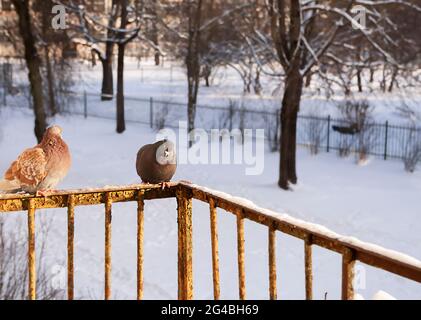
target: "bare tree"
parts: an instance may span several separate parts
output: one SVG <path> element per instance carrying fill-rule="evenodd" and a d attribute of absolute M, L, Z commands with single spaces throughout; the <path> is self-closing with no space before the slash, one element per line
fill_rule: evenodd
<path fill-rule="evenodd" d="M 116 34 L 116 25 L 118 16 L 117 7 L 119 0 L 112 0 L 110 9 L 102 18 L 87 11 L 86 6 L 72 0 L 53 0 L 55 3 L 64 5 L 69 13 L 72 14 L 70 21 L 68 33 L 73 42 L 90 48 L 100 61 L 102 65 L 102 75 L 101 100 L 112 100 L 114 95 L 113 74 L 113 56 Z"/>
<path fill-rule="evenodd" d="M 12 0 L 16 12 L 18 16 L 18 23 L 20 35 L 23 41 L 25 54 L 25 59 L 28 70 L 28 75 L 33 103 L 35 118 L 35 129 L 34 129 L 38 142 L 40 142 L 47 126 L 46 114 L 44 108 L 43 85 L 41 73 L 41 62 L 36 45 L 36 39 L 33 33 L 33 29 L 32 20 L 30 12 L 30 4 L 29 0 Z"/>
<path fill-rule="evenodd" d="M 229 2 L 230 6 L 225 10 L 211 10 L 212 7 L 223 2 L 215 1 L 206 2 L 202 0 L 185 0 L 174 5 L 167 4 L 165 10 L 175 16 L 182 16 L 186 19 L 173 18 L 169 17 L 170 23 L 160 20 L 160 24 L 172 35 L 172 41 L 177 44 L 174 48 L 178 57 L 182 57 L 186 66 L 188 94 L 187 99 L 188 106 L 187 110 L 188 124 L 188 132 L 191 132 L 195 127 L 197 100 L 199 90 L 201 70 L 205 61 L 203 52 L 205 47 L 203 35 L 208 32 L 214 31 L 213 28 L 240 12 L 249 6 L 249 4 L 234 5 Z M 174 20 L 179 22 L 176 26 L 172 25 Z"/>
<path fill-rule="evenodd" d="M 116 4 L 117 0 L 112 1 L 111 11 L 109 15 L 107 28 L 106 33 L 105 48 L 105 52 L 102 53 L 97 46 L 93 46 L 92 49 L 97 55 L 101 62 L 103 70 L 103 75 L 101 91 L 101 100 L 111 100 L 113 96 L 114 92 L 113 81 L 113 56 L 114 42 L 112 39 L 114 35 L 113 28 L 116 22 Z"/>
<path fill-rule="evenodd" d="M 187 68 L 188 96 L 188 132 L 191 132 L 195 127 L 194 122 L 195 122 L 197 102 L 197 97 L 199 88 L 200 76 L 200 55 L 199 51 L 201 31 L 202 7 L 203 0 L 197 0 L 195 1 L 188 1 L 188 31 L 187 50 L 185 62 Z"/>
<path fill-rule="evenodd" d="M 57 0 L 55 2 L 65 5 L 70 11 L 75 14 L 77 23 L 73 24 L 71 30 L 76 33 L 72 35 L 73 41 L 80 43 L 89 47 L 98 57 L 102 63 L 103 69 L 102 96 L 102 100 L 110 100 L 113 96 L 112 59 L 114 45 L 118 46 L 117 79 L 116 120 L 117 119 L 116 130 L 119 134 L 125 131 L 124 100 L 124 58 L 126 45 L 138 37 L 141 28 L 140 23 L 143 20 L 137 15 L 142 12 L 126 0 L 112 0 L 111 9 L 108 15 L 107 24 L 104 24 L 101 19 L 91 14 L 87 11 L 85 6 L 76 4 L 71 0 L 65 3 Z M 98 36 L 98 29 L 107 35 L 105 38 Z M 99 44 L 105 45 L 105 52 L 101 51 Z M 117 29 L 116 25 L 118 19 L 121 23 Z M 81 34 L 84 40 L 78 39 Z M 132 24 L 136 25 L 133 27 L 128 27 Z"/>
<path fill-rule="evenodd" d="M 117 113 L 117 125 L 116 130 L 119 134 L 125 131 L 125 123 L 124 100 L 124 64 L 125 48 L 127 44 L 131 41 L 136 38 L 140 30 L 139 23 L 139 18 L 135 15 L 132 22 L 134 21 L 138 24 L 134 29 L 130 30 L 126 29 L 129 23 L 130 23 L 128 13 L 129 15 L 128 8 L 129 9 L 127 0 L 118 0 L 120 1 L 119 5 L 121 13 L 120 16 L 120 28 L 115 32 L 118 32 L 117 40 L 118 52 L 118 59 L 117 82 L 117 103 L 116 107 Z M 132 12 L 137 13 L 132 7 Z"/>
<path fill-rule="evenodd" d="M 41 7 L 37 8 L 41 11 L 41 33 L 43 40 L 44 44 L 43 48 L 44 54 L 44 60 L 46 68 L 46 74 L 48 93 L 48 103 L 51 115 L 56 115 L 57 111 L 55 92 L 54 83 L 54 74 L 52 69 L 52 65 L 50 57 L 50 50 L 48 32 L 50 28 L 50 23 L 49 16 L 50 12 L 51 14 L 52 0 L 42 1 L 43 2 L 37 1 L 35 4 Z"/>
<path fill-rule="evenodd" d="M 404 5 L 421 13 L 421 8 L 409 1 L 394 0 L 383 1 L 352 0 L 343 2 L 327 0 L 322 2 L 315 0 L 302 1 L 298 0 L 268 0 L 266 7 L 270 18 L 270 30 L 272 47 L 276 53 L 285 75 L 285 81 L 281 112 L 281 128 L 280 165 L 278 185 L 283 189 L 288 189 L 290 183 L 295 184 L 297 180 L 296 167 L 296 147 L 297 119 L 305 77 L 314 69 L 318 72 L 322 71 L 326 60 L 332 59 L 339 63 L 348 63 L 344 57 L 349 57 L 349 49 L 345 56 L 338 56 L 335 47 L 340 46 L 346 49 L 355 34 L 361 34 L 370 45 L 372 50 L 379 52 L 382 57 L 392 64 L 398 64 L 388 51 L 388 40 L 387 29 L 379 27 L 383 17 L 379 10 L 390 5 Z M 362 5 L 366 7 L 367 25 L 363 26 L 353 19 L 351 11 L 354 5 Z M 264 40 L 265 45 L 270 44 L 269 40 Z"/>
<path fill-rule="evenodd" d="M 152 24 L 151 31 L 151 39 L 155 49 L 154 57 L 155 63 L 156 66 L 160 65 L 160 60 L 161 54 L 159 49 L 159 27 L 158 20 L 156 17 L 159 15 L 157 2 L 159 1 L 157 0 L 150 0 L 152 1 L 151 6 L 151 13 L 155 18 L 151 20 L 151 26 Z"/>
<path fill-rule="evenodd" d="M 73 83 L 72 78 L 73 75 L 71 71 L 72 64 L 70 58 L 76 56 L 76 51 L 71 42 L 65 30 L 57 30 L 51 27 L 51 11 L 54 4 L 52 0 L 32 0 L 32 13 L 34 33 L 40 44 L 39 49 L 42 53 L 41 57 L 43 69 L 42 76 L 45 84 L 44 93 L 44 99 L 46 107 L 47 114 L 52 116 L 61 111 L 64 101 L 63 92 L 68 90 Z"/>

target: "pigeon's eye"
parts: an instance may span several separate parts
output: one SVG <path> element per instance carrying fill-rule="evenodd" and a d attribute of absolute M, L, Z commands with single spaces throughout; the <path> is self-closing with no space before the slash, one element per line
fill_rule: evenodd
<path fill-rule="evenodd" d="M 51 147 L 54 143 L 51 139 L 48 144 L 49 144 Z"/>

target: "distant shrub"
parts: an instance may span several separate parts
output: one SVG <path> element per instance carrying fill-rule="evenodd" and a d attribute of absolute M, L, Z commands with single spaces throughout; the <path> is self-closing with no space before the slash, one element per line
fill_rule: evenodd
<path fill-rule="evenodd" d="M 374 107 L 369 104 L 367 100 L 357 101 L 347 100 L 344 104 L 339 104 L 338 108 L 344 120 L 345 126 L 339 127 L 336 129 L 340 132 L 347 132 L 347 135 L 355 135 L 357 144 L 356 148 L 358 160 L 359 163 L 365 161 L 370 153 L 377 139 L 373 117 Z M 342 145 L 339 149 L 340 156 L 346 156 L 350 153 L 352 144 L 355 140 L 349 137 L 342 135 L 340 142 Z"/>
<path fill-rule="evenodd" d="M 13 227 L 9 227 L 6 219 L 10 217 L 0 217 L 0 300 L 23 300 L 28 298 L 28 285 L 27 240 L 25 229 L 19 221 L 13 220 L 18 225 L 13 225 Z M 37 241 L 37 278 L 36 282 L 37 294 L 37 299 L 45 300 L 60 299 L 64 299 L 65 290 L 56 285 L 60 279 L 54 279 L 58 276 L 53 269 L 52 272 L 47 272 L 45 260 L 45 250 L 46 240 L 49 230 L 49 220 L 41 219 L 41 231 L 42 239 Z"/>
<path fill-rule="evenodd" d="M 411 128 L 407 137 L 406 143 L 404 146 L 403 160 L 405 171 L 410 172 L 415 172 L 418 162 L 421 161 L 421 146 L 420 131 L 415 126 L 411 127 Z"/>
<path fill-rule="evenodd" d="M 306 139 L 311 154 L 316 155 L 318 154 L 323 141 L 326 137 L 326 125 L 325 120 L 319 117 L 319 112 L 318 114 L 316 110 L 312 110 L 304 119 L 305 123 L 304 122 L 304 127 Z"/>
<path fill-rule="evenodd" d="M 273 112 L 263 113 L 263 119 L 265 126 L 265 137 L 268 143 L 271 152 L 275 152 L 279 151 L 280 143 L 280 110 L 278 110 L 274 113 Z"/>
<path fill-rule="evenodd" d="M 219 114 L 219 119 L 218 117 L 219 125 L 219 129 L 228 129 L 230 132 L 233 128 L 234 118 L 238 109 L 238 104 L 237 100 L 229 99 L 227 108 L 221 112 Z"/>
<path fill-rule="evenodd" d="M 343 157 L 344 158 L 349 156 L 350 155 L 353 143 L 353 137 L 348 135 L 341 135 L 339 139 L 338 148 L 338 153 L 339 157 Z"/>
<path fill-rule="evenodd" d="M 169 110 L 169 106 L 171 102 L 172 101 L 163 101 L 158 104 L 155 104 L 154 117 L 154 126 L 155 130 L 159 131 L 165 128 L 167 121 Z"/>

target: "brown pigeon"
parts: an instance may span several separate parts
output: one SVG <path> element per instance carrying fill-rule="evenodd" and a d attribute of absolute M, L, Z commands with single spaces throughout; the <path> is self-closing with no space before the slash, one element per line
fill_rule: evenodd
<path fill-rule="evenodd" d="M 53 126 L 47 129 L 40 144 L 30 149 L 26 149 L 10 167 L 6 172 L 3 180 L 0 180 L 0 190 L 7 192 L 23 191 L 39 195 L 43 195 L 50 190 L 54 189 L 55 187 L 67 174 L 71 164 L 71 158 L 68 146 L 61 137 L 62 129 L 58 126 Z"/>
<path fill-rule="evenodd" d="M 174 144 L 168 140 L 162 140 L 153 144 L 149 144 L 142 147 L 137 153 L 136 168 L 138 174 L 144 183 L 157 184 L 161 184 L 164 189 L 175 173 L 176 169 L 176 152 Z"/>

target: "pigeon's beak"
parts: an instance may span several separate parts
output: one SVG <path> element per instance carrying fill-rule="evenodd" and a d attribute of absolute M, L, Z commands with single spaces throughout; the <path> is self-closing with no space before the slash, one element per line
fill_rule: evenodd
<path fill-rule="evenodd" d="M 169 155 L 169 153 L 166 149 L 164 152 L 165 157 L 168 157 Z"/>

